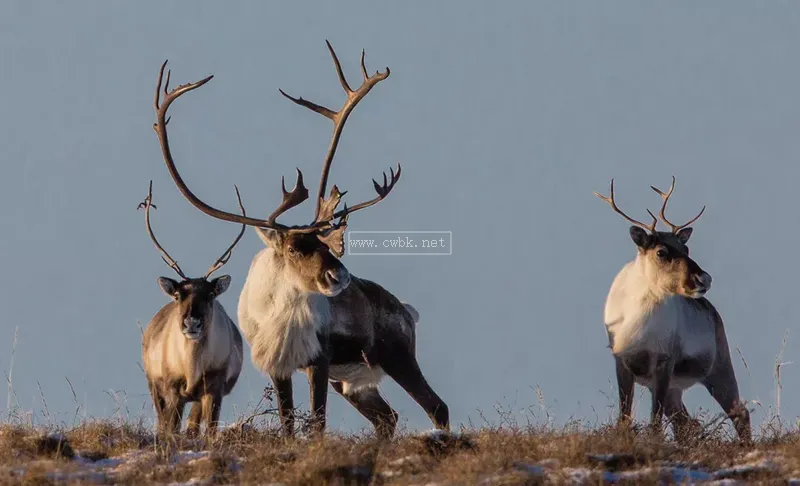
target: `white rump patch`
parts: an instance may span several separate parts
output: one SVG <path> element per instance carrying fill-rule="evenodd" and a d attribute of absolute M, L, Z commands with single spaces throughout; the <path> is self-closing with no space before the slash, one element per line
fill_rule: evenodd
<path fill-rule="evenodd" d="M 357 392 L 363 389 L 377 386 L 385 373 L 380 366 L 371 366 L 361 363 L 355 363 L 343 365 L 331 365 L 329 373 L 329 381 L 343 382 L 343 393 L 346 395 Z"/>

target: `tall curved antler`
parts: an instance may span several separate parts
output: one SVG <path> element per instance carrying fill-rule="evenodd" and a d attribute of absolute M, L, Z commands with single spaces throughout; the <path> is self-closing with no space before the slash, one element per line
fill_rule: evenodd
<path fill-rule="evenodd" d="M 648 209 L 647 210 L 648 214 L 652 217 L 653 221 L 650 225 L 647 225 L 630 217 L 617 207 L 614 197 L 614 178 L 611 179 L 610 197 L 605 197 L 598 193 L 594 192 L 595 195 L 610 205 L 612 209 L 633 224 L 642 228 L 648 230 L 653 234 L 656 230 L 656 226 L 658 221 L 655 215 Z"/>
<path fill-rule="evenodd" d="M 209 279 L 207 278 L 214 272 L 219 269 L 227 263 L 231 257 L 233 248 L 238 244 L 245 232 L 247 225 L 243 224 L 241 229 L 234 241 L 209 269 L 203 278 Z M 243 216 L 246 216 L 246 212 L 242 202 L 238 187 L 234 185 L 239 207 Z"/>
<path fill-rule="evenodd" d="M 372 76 L 368 75 L 365 64 L 365 54 L 363 50 L 361 57 L 362 84 L 356 89 L 352 89 L 344 76 L 340 63 L 330 43 L 326 41 L 341 85 L 347 96 L 344 104 L 339 111 L 334 111 L 302 98 L 295 98 L 280 90 L 283 95 L 295 103 L 323 115 L 334 122 L 333 135 L 323 165 L 318 193 L 314 221 L 309 225 L 286 226 L 276 222 L 277 217 L 308 199 L 308 191 L 304 184 L 302 172 L 297 168 L 297 180 L 291 192 L 286 190 L 285 181 L 282 177 L 282 203 L 264 220 L 223 211 L 209 205 L 196 196 L 187 186 L 177 169 L 170 150 L 167 129 L 170 119 L 167 115 L 168 108 L 179 97 L 202 86 L 212 79 L 213 75 L 196 82 L 180 85 L 173 90 L 169 89 L 170 74 L 169 70 L 164 83 L 165 61 L 160 68 L 154 103 L 157 120 L 153 127 L 159 138 L 163 157 L 171 177 L 182 194 L 191 204 L 206 214 L 218 219 L 263 228 L 267 228 L 289 233 L 316 233 L 320 240 L 338 254 L 335 248 L 341 247 L 341 238 L 349 214 L 371 206 L 381 201 L 391 192 L 401 175 L 401 168 L 399 164 L 396 172 L 390 167 L 389 178 L 384 172 L 382 185 L 373 179 L 373 183 L 377 196 L 372 199 L 338 211 L 336 209 L 346 191 L 342 192 L 334 185 L 328 198 L 324 197 L 331 165 L 346 121 L 352 111 L 375 85 L 389 76 L 390 72 L 388 66 L 385 72 L 378 71 Z M 164 98 L 161 102 L 162 83 L 164 87 Z"/>
<path fill-rule="evenodd" d="M 345 215 L 373 205 L 385 198 L 400 178 L 401 170 L 399 163 L 397 172 L 390 168 L 391 177 L 388 182 L 384 171 L 384 181 L 382 186 L 373 179 L 374 186 L 378 196 L 372 200 L 357 204 L 346 210 L 334 212 L 341 198 L 347 192 L 341 193 L 335 185 L 329 198 L 325 200 L 325 194 L 331 166 L 345 124 L 350 114 L 356 106 L 369 92 L 376 85 L 390 76 L 390 70 L 387 66 L 385 72 L 376 71 L 374 75 L 370 76 L 367 71 L 365 64 L 365 52 L 362 48 L 360 64 L 363 80 L 361 85 L 355 91 L 351 88 L 345 77 L 339 60 L 329 41 L 325 40 L 341 85 L 346 94 L 345 102 L 339 111 L 334 111 L 316 103 L 306 100 L 301 97 L 296 98 L 279 89 L 280 93 L 288 99 L 297 104 L 307 108 L 331 120 L 334 124 L 332 138 L 324 160 L 319 184 L 315 214 L 315 223 L 335 218 L 340 218 Z"/>
<path fill-rule="evenodd" d="M 653 186 L 649 186 L 662 197 L 663 203 L 659 215 L 664 224 L 670 227 L 673 234 L 674 234 L 698 220 L 706 208 L 705 204 L 699 213 L 699 214 L 688 222 L 682 225 L 675 225 L 668 220 L 665 215 L 666 206 L 675 188 L 675 177 L 672 175 L 672 183 L 668 192 L 664 192 Z"/>
<path fill-rule="evenodd" d="M 152 202 L 152 179 L 149 185 L 148 196 L 138 205 L 137 209 L 145 208 L 145 217 L 146 229 L 152 241 L 161 255 L 163 261 L 179 275 L 182 279 L 186 280 L 188 279 L 181 269 L 178 264 L 166 251 L 160 244 L 156 238 L 153 232 L 150 224 L 149 213 L 151 207 L 157 209 L 155 205 Z"/>
<path fill-rule="evenodd" d="M 173 90 L 169 90 L 169 84 L 171 72 L 167 72 L 166 82 L 164 83 L 164 71 L 168 61 L 165 61 L 161 66 L 155 93 L 154 106 L 158 120 L 153 126 L 159 138 L 163 157 L 171 177 L 182 194 L 191 204 L 204 213 L 217 219 L 258 227 L 290 232 L 296 232 L 309 233 L 330 227 L 330 222 L 319 222 L 309 225 L 288 227 L 275 222 L 275 212 L 268 220 L 258 219 L 223 211 L 209 205 L 196 196 L 187 186 L 177 169 L 170 149 L 167 128 L 170 119 L 167 115 L 167 111 L 171 104 L 181 96 L 202 86 L 212 79 L 213 75 L 196 82 L 180 85 Z M 307 198 L 307 190 L 303 185 L 302 177 L 298 174 L 298 180 L 294 189 L 289 193 L 284 190 L 284 200 L 279 208 L 285 210 L 298 204 Z M 164 87 L 164 100 L 160 100 L 162 83 Z M 287 203 L 287 194 L 290 199 Z"/>

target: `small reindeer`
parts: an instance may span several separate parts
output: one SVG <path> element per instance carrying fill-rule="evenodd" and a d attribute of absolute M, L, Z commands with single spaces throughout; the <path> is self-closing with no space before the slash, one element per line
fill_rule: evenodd
<path fill-rule="evenodd" d="M 159 431 L 163 433 L 179 433 L 184 407 L 187 402 L 194 402 L 187 422 L 187 432 L 192 436 L 199 432 L 201 419 L 205 423 L 207 435 L 213 435 L 216 430 L 223 396 L 228 395 L 238 380 L 243 360 L 241 334 L 216 298 L 227 290 L 231 279 L 227 274 L 208 281 L 209 276 L 228 262 L 235 246 L 243 236 L 245 229 L 244 225 L 233 243 L 209 269 L 203 278 L 188 278 L 158 242 L 151 228 L 149 216 L 150 208 L 157 208 L 152 203 L 152 180 L 148 195 L 138 208 L 144 208 L 147 232 L 164 260 L 181 278 L 181 283 L 166 277 L 158 278 L 159 287 L 174 300 L 162 307 L 149 323 L 143 334 L 142 353 L 145 372 L 156 411 Z M 239 197 L 239 204 L 243 215 L 245 212 Z"/>
<path fill-rule="evenodd" d="M 343 237 L 348 215 L 382 201 L 394 187 L 401 174 L 400 167 L 380 184 L 373 180 L 377 198 L 336 211 L 343 194 L 334 184 L 327 199 L 325 193 L 329 171 L 345 123 L 350 113 L 375 85 L 389 76 L 389 69 L 368 76 L 362 51 L 361 58 L 362 84 L 355 90 L 348 84 L 333 48 L 327 43 L 340 83 L 346 94 L 346 101 L 338 112 L 312 102 L 282 94 L 292 101 L 333 121 L 333 135 L 324 161 L 316 202 L 316 216 L 312 224 L 289 227 L 276 222 L 278 216 L 308 199 L 308 193 L 298 168 L 294 190 L 287 191 L 282 180 L 283 201 L 267 219 L 255 219 L 219 210 L 201 201 L 186 185 L 177 170 L 170 151 L 167 133 L 167 109 L 178 97 L 207 83 L 214 76 L 170 90 L 165 85 L 163 105 L 158 102 L 166 62 L 162 65 L 156 90 L 156 129 L 167 168 L 180 191 L 195 207 L 214 218 L 254 226 L 267 248 L 256 254 L 239 300 L 238 316 L 241 328 L 249 344 L 254 365 L 271 377 L 277 391 L 280 417 L 284 434 L 291 435 L 294 429 L 292 373 L 305 368 L 309 379 L 312 415 L 312 430 L 318 434 L 324 430 L 328 383 L 371 422 L 380 436 L 389 437 L 394 433 L 398 415 L 378 392 L 377 385 L 384 374 L 389 375 L 424 408 L 437 429 L 449 429 L 448 407 L 425 380 L 415 356 L 415 327 L 419 319 L 417 311 L 376 283 L 352 276 L 339 259 L 344 253 Z"/>
<path fill-rule="evenodd" d="M 656 231 L 657 217 L 648 209 L 652 222 L 649 226 L 629 217 L 617 207 L 614 198 L 614 182 L 612 178 L 610 198 L 594 193 L 631 223 L 630 235 L 638 251 L 636 258 L 624 266 L 614 279 L 606 301 L 604 320 L 616 366 L 621 422 L 630 422 L 635 382 L 647 387 L 652 395 L 651 426 L 658 431 L 665 413 L 673 425 L 676 437 L 683 438 L 697 423 L 691 419 L 682 400 L 683 391 L 698 383 L 702 383 L 731 419 L 741 440 L 749 441 L 751 437 L 749 412 L 741 401 L 722 318 L 705 295 L 710 288 L 712 279 L 689 255 L 687 243 L 693 231 L 689 226 L 703 214 L 705 207 L 689 222 L 680 226 L 672 224 L 665 216 L 666 207 L 675 185 L 675 177 L 667 193 L 651 186 L 664 200 L 659 215 L 671 232 Z"/>

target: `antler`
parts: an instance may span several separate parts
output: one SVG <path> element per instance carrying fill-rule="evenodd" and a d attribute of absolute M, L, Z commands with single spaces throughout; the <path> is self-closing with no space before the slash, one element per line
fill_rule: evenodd
<path fill-rule="evenodd" d="M 232 250 L 238 243 L 242 237 L 246 229 L 246 225 L 244 223 L 239 233 L 233 242 L 222 255 L 209 269 L 203 278 L 209 279 L 208 278 L 211 274 L 226 264 L 232 255 Z M 246 212 L 242 203 L 241 197 L 237 186 L 234 185 L 239 207 L 243 216 L 246 216 Z"/>
<path fill-rule="evenodd" d="M 627 215 L 621 210 L 617 206 L 615 203 L 614 194 L 614 178 L 611 179 L 610 197 L 605 197 L 598 193 L 594 192 L 595 195 L 609 204 L 614 211 L 621 215 L 627 220 L 633 224 L 642 228 L 648 230 L 652 233 L 655 232 L 656 226 L 658 221 L 655 215 L 648 209 L 647 210 L 648 214 L 652 217 L 653 221 L 649 226 L 632 218 Z"/>
<path fill-rule="evenodd" d="M 704 205 L 699 214 L 685 224 L 679 226 L 675 225 L 668 220 L 665 215 L 665 212 L 668 201 L 674 191 L 675 181 L 675 177 L 672 175 L 672 184 L 668 192 L 666 193 L 653 186 L 650 187 L 663 198 L 663 203 L 659 215 L 665 225 L 670 227 L 672 233 L 676 233 L 680 230 L 688 226 L 697 220 L 704 212 L 706 206 Z"/>
<path fill-rule="evenodd" d="M 282 197 L 282 202 L 278 208 L 268 217 L 268 221 L 274 224 L 277 217 L 293 207 L 294 207 L 305 201 L 308 197 L 308 189 L 304 186 L 302 173 L 299 168 L 296 168 L 297 176 L 295 186 L 289 193 L 286 189 L 285 184 L 285 179 L 282 175 L 281 181 Z"/>
<path fill-rule="evenodd" d="M 341 85 L 347 96 L 344 104 L 339 111 L 334 111 L 311 101 L 306 100 L 301 97 L 297 98 L 289 95 L 281 89 L 280 93 L 293 102 L 320 114 L 333 121 L 334 125 L 332 138 L 324 160 L 318 192 L 315 214 L 315 223 L 325 222 L 333 218 L 341 218 L 347 214 L 373 205 L 385 198 L 399 179 L 401 171 L 399 164 L 397 174 L 391 169 L 391 182 L 387 184 L 385 172 L 383 187 L 373 180 L 378 197 L 351 207 L 349 210 L 334 211 L 344 193 L 340 193 L 335 185 L 328 200 L 324 198 L 331 165 L 345 124 L 350 114 L 356 106 L 376 84 L 390 76 L 390 70 L 387 66 L 385 72 L 376 71 L 375 75 L 369 76 L 365 64 L 365 52 L 362 48 L 361 59 L 362 83 L 355 91 L 351 88 L 345 77 L 340 63 L 336 54 L 329 41 L 325 41 L 331 56 Z"/>
<path fill-rule="evenodd" d="M 144 201 L 138 205 L 137 210 L 143 208 L 145 209 L 145 219 L 147 232 L 160 254 L 165 263 L 177 273 L 182 279 L 187 280 L 187 278 L 174 259 L 171 258 L 164 248 L 160 245 L 153 232 L 150 224 L 149 213 L 150 207 L 157 209 L 155 205 L 152 204 L 152 181 L 151 179 L 149 186 L 148 194 Z"/>
<path fill-rule="evenodd" d="M 153 127 L 158 136 L 162 151 L 162 155 L 173 180 L 184 197 L 193 205 L 201 211 L 214 218 L 246 225 L 279 230 L 289 232 L 309 233 L 330 228 L 332 224 L 328 221 L 315 222 L 310 225 L 288 227 L 275 222 L 276 218 L 283 212 L 305 200 L 308 196 L 302 180 L 302 175 L 298 169 L 298 178 L 294 189 L 289 194 L 283 186 L 284 199 L 280 206 L 267 220 L 257 219 L 220 210 L 207 204 L 197 197 L 187 186 L 177 170 L 170 150 L 167 132 L 167 125 L 171 119 L 167 115 L 168 108 L 174 101 L 184 94 L 202 86 L 212 79 L 213 75 L 196 82 L 180 85 L 173 90 L 169 91 L 170 70 L 164 85 L 164 100 L 160 101 L 162 83 L 166 66 L 168 61 L 165 61 L 160 68 L 154 103 L 157 119 Z"/>

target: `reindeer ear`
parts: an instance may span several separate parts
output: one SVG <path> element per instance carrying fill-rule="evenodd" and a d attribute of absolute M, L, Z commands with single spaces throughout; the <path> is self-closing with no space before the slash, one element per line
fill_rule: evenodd
<path fill-rule="evenodd" d="M 212 281 L 214 288 L 214 292 L 217 297 L 222 294 L 228 289 L 231 282 L 231 277 L 228 275 L 223 275 L 218 277 Z"/>
<path fill-rule="evenodd" d="M 682 244 L 686 245 L 693 231 L 693 228 L 689 227 L 688 228 L 684 228 L 680 230 L 676 233 L 676 236 Z"/>
<path fill-rule="evenodd" d="M 631 226 L 629 230 L 631 238 L 638 248 L 645 249 L 649 247 L 650 241 L 650 236 L 647 231 L 640 227 L 636 226 Z"/>
<path fill-rule="evenodd" d="M 282 242 L 282 232 L 273 229 L 265 228 L 255 227 L 256 232 L 260 238 L 268 247 L 277 248 L 281 246 Z"/>
<path fill-rule="evenodd" d="M 165 277 L 159 277 L 157 281 L 159 286 L 164 293 L 173 298 L 177 299 L 178 294 L 178 290 L 179 284 L 175 280 Z"/>

